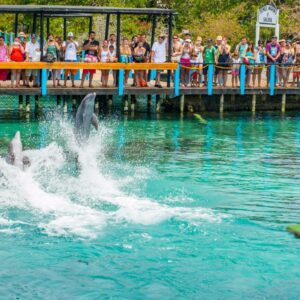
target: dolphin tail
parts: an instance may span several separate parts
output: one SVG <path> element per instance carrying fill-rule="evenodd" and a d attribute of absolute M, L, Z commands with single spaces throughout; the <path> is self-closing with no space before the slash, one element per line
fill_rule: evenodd
<path fill-rule="evenodd" d="M 95 129 L 98 130 L 98 120 L 97 116 L 93 113 L 92 117 L 92 121 L 91 122 Z"/>

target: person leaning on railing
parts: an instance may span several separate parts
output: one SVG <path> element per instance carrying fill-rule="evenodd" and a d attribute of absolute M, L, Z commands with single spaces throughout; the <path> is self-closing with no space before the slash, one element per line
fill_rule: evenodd
<path fill-rule="evenodd" d="M 67 36 L 67 40 L 63 42 L 62 47 L 62 48 L 64 52 L 64 61 L 67 62 L 76 62 L 77 60 L 77 51 L 79 46 L 78 42 L 74 40 L 74 36 L 72 32 L 69 32 Z M 65 70 L 64 79 L 64 87 L 68 86 L 67 85 L 68 74 L 69 75 L 71 76 L 72 88 L 76 87 L 75 84 L 75 76 L 77 72 L 77 70 L 73 69 L 67 69 Z"/>
<path fill-rule="evenodd" d="M 92 30 L 89 35 L 89 39 L 85 41 L 84 40 L 83 48 L 85 51 L 84 62 L 90 63 L 94 63 L 98 62 L 99 44 L 100 46 L 99 41 L 96 40 L 96 33 Z M 83 88 L 84 82 L 87 74 L 89 74 L 89 87 L 93 87 L 92 83 L 93 77 L 96 72 L 96 70 L 92 70 L 84 69 L 82 73 L 82 76 L 81 83 L 80 87 Z"/>
<path fill-rule="evenodd" d="M 277 37 L 275 36 L 273 36 L 270 43 L 267 44 L 266 49 L 267 62 L 269 65 L 274 64 L 278 64 L 280 57 L 281 52 L 281 48 L 279 44 L 277 42 Z M 268 83 L 266 84 L 269 84 L 270 78 L 270 67 L 268 67 L 267 70 L 267 79 Z M 278 77 L 277 72 L 275 72 L 275 82 L 277 81 Z M 275 86 L 278 86 L 278 83 L 276 83 Z"/>
<path fill-rule="evenodd" d="M 294 54 L 294 50 L 291 45 L 291 41 L 289 40 L 285 41 L 285 40 L 282 41 L 281 50 L 281 64 L 280 68 L 281 80 L 280 85 L 281 83 L 283 87 L 286 87 L 287 85 L 290 74 L 292 67 L 293 60 Z"/>
<path fill-rule="evenodd" d="M 10 60 L 13 62 L 23 62 L 24 60 L 25 49 L 23 47 L 20 42 L 20 40 L 17 36 L 14 40 L 13 44 L 11 45 L 9 53 L 10 57 Z M 11 72 L 11 86 L 13 89 L 14 85 L 14 80 L 16 77 L 16 83 L 15 87 L 19 88 L 20 86 L 20 81 L 21 69 L 12 69 Z"/>
<path fill-rule="evenodd" d="M 130 45 L 129 46 L 129 42 L 128 38 L 124 37 L 122 40 L 122 44 L 120 47 L 121 62 L 128 63 L 132 62 L 132 49 Z M 125 70 L 124 75 L 124 80 L 125 86 L 128 82 L 129 74 L 130 71 L 129 70 Z"/>
<path fill-rule="evenodd" d="M 57 54 L 59 50 L 60 49 L 58 44 L 55 40 L 53 34 L 49 34 L 48 37 L 47 41 L 44 46 L 44 49 L 43 49 L 46 54 L 45 60 L 48 62 L 52 63 L 57 61 L 58 57 Z M 56 70 L 50 70 L 52 71 L 53 87 L 56 87 Z"/>
<path fill-rule="evenodd" d="M 41 53 L 40 45 L 35 34 L 31 34 L 31 39 L 26 45 L 25 49 L 26 57 L 26 61 L 29 62 L 38 62 L 40 61 Z M 26 86 L 30 88 L 30 78 L 32 75 L 33 87 L 37 87 L 36 79 L 38 75 L 39 70 L 37 69 L 26 69 L 25 72 Z"/>
<path fill-rule="evenodd" d="M 139 42 L 137 46 L 134 50 L 133 55 L 133 59 L 135 63 L 142 63 L 146 62 L 146 48 L 143 47 L 143 41 Z M 135 85 L 138 87 L 143 87 L 147 86 L 146 80 L 144 78 L 144 71 L 142 70 L 135 70 Z"/>
<path fill-rule="evenodd" d="M 300 87 L 299 85 L 300 81 L 300 52 L 296 53 L 296 56 L 294 61 L 293 72 L 293 82 L 292 86 L 293 86 L 297 85 L 296 86 Z"/>
<path fill-rule="evenodd" d="M 203 69 L 204 81 L 205 81 L 204 85 L 207 86 L 208 83 L 207 78 L 209 65 L 216 64 L 217 64 L 217 52 L 215 48 L 212 43 L 212 39 L 208 39 L 207 41 L 207 45 L 204 47 L 203 54 L 203 63 L 204 61 Z"/>
<path fill-rule="evenodd" d="M 158 38 L 158 41 L 153 44 L 151 54 L 151 62 L 154 63 L 164 63 L 166 62 L 167 48 L 167 44 L 165 38 L 165 36 L 161 34 Z M 160 88 L 162 88 L 160 80 L 161 78 L 161 70 L 156 70 L 156 76 L 155 83 L 155 87 Z"/>
<path fill-rule="evenodd" d="M 7 45 L 5 44 L 4 37 L 2 36 L 0 36 L 0 63 L 9 61 L 9 49 Z M 8 70 L 6 69 L 0 69 L 0 81 L 6 81 L 8 73 Z"/>
<path fill-rule="evenodd" d="M 104 40 L 102 43 L 102 46 L 100 47 L 99 56 L 98 58 L 101 63 L 108 63 L 109 61 L 109 53 L 108 40 Z M 109 70 L 104 69 L 102 70 L 101 71 L 101 79 L 102 87 L 108 87 L 108 84 Z"/>
<path fill-rule="evenodd" d="M 261 42 L 259 39 L 257 47 L 255 47 L 256 54 L 256 58 L 255 65 L 253 72 L 254 81 L 255 83 L 255 78 L 257 75 L 258 87 L 261 87 L 261 79 L 262 71 L 264 67 L 265 61 L 266 63 L 265 49 L 263 46 L 262 40 Z"/>

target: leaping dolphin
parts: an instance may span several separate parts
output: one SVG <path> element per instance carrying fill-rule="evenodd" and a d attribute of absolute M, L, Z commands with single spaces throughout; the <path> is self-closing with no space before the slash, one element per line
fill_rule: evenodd
<path fill-rule="evenodd" d="M 9 144 L 8 155 L 6 159 L 7 163 L 8 163 L 17 167 L 22 170 L 26 169 L 25 168 L 30 166 L 30 161 L 28 157 L 23 155 L 23 149 L 21 140 L 21 136 L 19 131 L 17 131 L 14 137 Z"/>
<path fill-rule="evenodd" d="M 80 139 L 88 139 L 88 138 L 90 134 L 90 130 L 91 124 L 95 127 L 96 130 L 98 130 L 98 122 L 97 117 L 94 113 L 94 110 L 96 93 L 89 93 L 89 94 L 85 96 L 78 108 L 76 115 L 75 122 L 75 132 L 76 136 Z"/>

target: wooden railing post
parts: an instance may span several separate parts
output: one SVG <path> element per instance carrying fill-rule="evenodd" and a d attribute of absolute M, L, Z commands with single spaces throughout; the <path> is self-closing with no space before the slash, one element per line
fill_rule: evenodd
<path fill-rule="evenodd" d="M 270 76 L 269 80 L 270 94 L 272 96 L 274 95 L 275 79 L 276 68 L 275 64 L 271 64 L 270 67 L 270 73 L 269 71 Z"/>
<path fill-rule="evenodd" d="M 174 80 L 174 92 L 175 96 L 179 96 L 180 92 L 180 64 L 179 62 L 176 71 L 175 69 Z"/>
<path fill-rule="evenodd" d="M 240 67 L 240 94 L 243 95 L 245 94 L 245 84 L 246 72 L 246 68 L 245 64 L 242 64 Z"/>
<path fill-rule="evenodd" d="M 213 64 L 209 64 L 208 67 L 208 80 L 207 85 L 208 95 L 212 95 L 213 91 L 213 80 L 214 70 L 214 66 Z"/>

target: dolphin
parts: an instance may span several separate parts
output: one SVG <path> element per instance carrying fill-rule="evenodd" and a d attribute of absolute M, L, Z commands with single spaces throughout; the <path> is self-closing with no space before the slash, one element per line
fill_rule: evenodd
<path fill-rule="evenodd" d="M 89 93 L 89 94 L 85 96 L 78 108 L 75 119 L 75 133 L 77 137 L 77 138 L 87 140 L 90 134 L 90 128 L 92 124 L 94 126 L 97 131 L 98 129 L 98 121 L 97 117 L 94 113 L 94 109 L 96 93 Z"/>
<path fill-rule="evenodd" d="M 19 131 L 17 131 L 14 137 L 11 141 L 9 145 L 8 154 L 6 159 L 7 163 L 8 163 L 17 167 L 22 170 L 23 170 L 30 166 L 30 161 L 28 157 L 23 155 L 23 149 L 21 140 L 21 136 Z"/>

